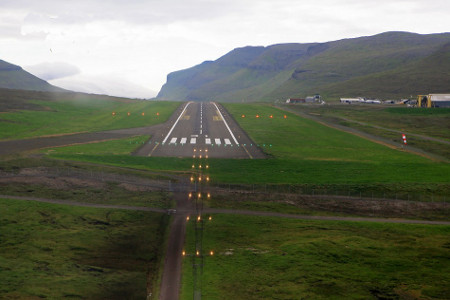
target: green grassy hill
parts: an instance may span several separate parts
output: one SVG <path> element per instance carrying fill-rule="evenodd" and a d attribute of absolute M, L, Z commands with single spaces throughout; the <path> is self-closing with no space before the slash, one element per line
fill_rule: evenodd
<path fill-rule="evenodd" d="M 170 73 L 157 98 L 201 101 L 210 100 L 235 102 L 283 100 L 290 97 L 303 97 L 318 93 L 334 99 L 344 96 L 389 97 L 407 97 L 418 93 L 437 92 L 447 92 L 450 66 L 450 62 L 448 58 L 450 38 L 450 33 L 424 35 L 402 32 L 389 32 L 378 35 L 323 43 L 299 44 L 282 44 L 265 47 L 248 47 L 236 49 L 213 62 L 209 61 L 188 69 Z"/>
<path fill-rule="evenodd" d="M 54 92 L 58 92 L 65 91 L 62 89 L 51 85 L 47 82 L 25 71 L 19 66 L 11 64 L 0 59 L 0 88 L 12 89 L 29 90 L 39 91 Z"/>

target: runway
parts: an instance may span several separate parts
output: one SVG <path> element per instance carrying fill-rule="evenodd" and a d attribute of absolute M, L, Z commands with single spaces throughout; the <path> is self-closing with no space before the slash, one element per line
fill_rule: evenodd
<path fill-rule="evenodd" d="M 136 155 L 158 157 L 158 156 L 171 157 L 192 157 L 193 153 L 200 150 L 211 158 L 239 158 L 244 159 L 265 158 L 263 152 L 258 148 L 254 144 L 236 122 L 221 105 L 211 102 L 188 102 L 179 108 L 166 128 L 154 134 L 147 144 L 136 153 Z"/>

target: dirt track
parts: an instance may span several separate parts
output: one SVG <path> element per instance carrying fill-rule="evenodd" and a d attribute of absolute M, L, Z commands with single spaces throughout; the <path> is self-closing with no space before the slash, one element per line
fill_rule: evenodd
<path fill-rule="evenodd" d="M 305 220 L 344 221 L 366 222 L 389 223 L 412 224 L 444 225 L 450 225 L 450 221 L 409 220 L 411 219 L 381 218 L 357 217 L 325 216 L 319 216 L 303 215 L 279 213 L 272 212 L 226 209 L 205 208 L 202 212 L 206 213 L 227 214 L 276 217 Z M 31 201 L 35 201 L 56 204 L 75 206 L 91 207 L 96 208 L 119 209 L 129 210 L 144 211 L 164 213 L 168 213 L 167 209 L 133 206 L 99 204 L 95 204 L 63 200 L 28 197 L 5 195 L 0 195 L 0 198 Z M 195 210 L 190 208 L 178 208 L 175 214 L 183 216 L 190 214 L 195 213 Z"/>

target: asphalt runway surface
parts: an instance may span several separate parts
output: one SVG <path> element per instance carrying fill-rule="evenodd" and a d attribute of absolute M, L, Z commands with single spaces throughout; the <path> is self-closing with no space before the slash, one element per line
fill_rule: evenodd
<path fill-rule="evenodd" d="M 147 144 L 139 149 L 135 154 L 141 156 L 188 157 L 203 155 L 208 155 L 209 158 L 233 158 L 246 159 L 265 158 L 264 154 L 251 140 L 247 135 L 239 126 L 229 113 L 219 104 L 212 102 L 188 102 L 179 108 L 164 129 L 155 133 Z"/>

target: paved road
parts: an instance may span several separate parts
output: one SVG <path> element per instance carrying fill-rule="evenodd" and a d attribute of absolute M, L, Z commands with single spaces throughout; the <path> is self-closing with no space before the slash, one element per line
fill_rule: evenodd
<path fill-rule="evenodd" d="M 188 102 L 177 111 L 177 115 L 164 130 L 155 133 L 149 142 L 136 153 L 136 155 L 147 156 L 186 157 L 192 157 L 193 153 L 198 153 L 195 155 L 207 155 L 211 158 L 239 158 L 243 159 L 266 158 L 261 150 L 252 144 L 254 144 L 225 109 L 219 104 L 211 102 Z"/>

